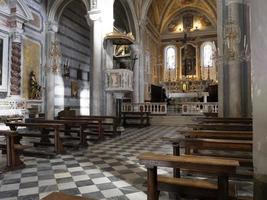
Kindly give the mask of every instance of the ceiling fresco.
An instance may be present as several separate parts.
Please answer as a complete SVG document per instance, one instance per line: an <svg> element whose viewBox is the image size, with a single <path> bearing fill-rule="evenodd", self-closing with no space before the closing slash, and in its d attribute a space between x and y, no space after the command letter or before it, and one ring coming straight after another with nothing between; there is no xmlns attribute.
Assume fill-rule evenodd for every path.
<svg viewBox="0 0 267 200"><path fill-rule="evenodd" d="M178 26L183 20L183 16L187 13L192 13L194 22L198 22L197 28L206 29L210 27L216 27L216 21L217 17L216 10L216 0L153 0L148 11L147 16L149 20L160 33L168 32L173 32L180 29Z"/></svg>

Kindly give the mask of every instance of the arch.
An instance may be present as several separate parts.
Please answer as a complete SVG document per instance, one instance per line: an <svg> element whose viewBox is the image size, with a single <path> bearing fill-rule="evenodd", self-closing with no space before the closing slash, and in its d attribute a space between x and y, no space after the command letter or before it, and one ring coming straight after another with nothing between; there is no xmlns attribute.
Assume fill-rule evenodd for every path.
<svg viewBox="0 0 267 200"><path fill-rule="evenodd" d="M48 21L50 22L54 22L58 23L60 17L65 7L74 0L56 0L58 1L54 1L49 11L48 17ZM90 11L90 2L86 0L81 0L84 4L86 8L87 11Z"/></svg>
<svg viewBox="0 0 267 200"><path fill-rule="evenodd" d="M133 1L130 0L114 0L114 4L115 2L116 1L120 1L120 2L124 8L125 12L127 16L128 21L130 24L130 28L133 33L135 33L135 37L136 41L139 41L140 38L139 33L139 28L137 16L134 6Z"/></svg>

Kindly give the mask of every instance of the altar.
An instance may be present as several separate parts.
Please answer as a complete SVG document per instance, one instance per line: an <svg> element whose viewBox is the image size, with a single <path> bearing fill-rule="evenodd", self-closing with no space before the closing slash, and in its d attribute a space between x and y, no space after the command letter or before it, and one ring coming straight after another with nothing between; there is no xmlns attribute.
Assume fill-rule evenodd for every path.
<svg viewBox="0 0 267 200"><path fill-rule="evenodd" d="M207 92L184 92L180 93L182 92L178 92L176 93L175 92L167 94L168 98L176 99L179 98L200 98L204 97L204 101L202 102L207 103L207 98L209 95L209 93Z"/></svg>

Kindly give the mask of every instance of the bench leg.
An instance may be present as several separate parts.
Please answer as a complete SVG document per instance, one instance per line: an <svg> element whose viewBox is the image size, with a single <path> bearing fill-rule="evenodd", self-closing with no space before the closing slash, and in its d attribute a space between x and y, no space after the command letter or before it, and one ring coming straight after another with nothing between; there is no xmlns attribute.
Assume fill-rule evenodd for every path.
<svg viewBox="0 0 267 200"><path fill-rule="evenodd" d="M222 175L218 176L218 200L229 200L229 186L228 179L229 179L227 175Z"/></svg>
<svg viewBox="0 0 267 200"><path fill-rule="evenodd" d="M180 146L177 144L173 144L173 155L178 156L180 156ZM180 178L180 169L178 168L174 168L173 171L173 176L176 178Z"/></svg>
<svg viewBox="0 0 267 200"><path fill-rule="evenodd" d="M159 195L157 187L157 167L152 167L154 168L147 168L147 194L148 192L147 196L147 200L158 200L158 195Z"/></svg>

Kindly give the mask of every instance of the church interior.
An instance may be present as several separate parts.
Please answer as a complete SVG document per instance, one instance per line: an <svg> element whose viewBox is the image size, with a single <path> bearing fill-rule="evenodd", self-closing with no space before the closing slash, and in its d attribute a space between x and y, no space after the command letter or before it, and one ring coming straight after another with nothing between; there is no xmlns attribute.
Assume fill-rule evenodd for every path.
<svg viewBox="0 0 267 200"><path fill-rule="evenodd" d="M0 200L163 200L168 199L211 200L267 200L267 89L266 85L267 71L267 37L267 0L83 0L0 0Z"/></svg>

